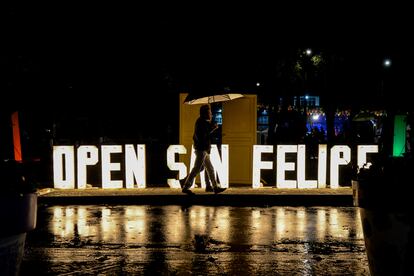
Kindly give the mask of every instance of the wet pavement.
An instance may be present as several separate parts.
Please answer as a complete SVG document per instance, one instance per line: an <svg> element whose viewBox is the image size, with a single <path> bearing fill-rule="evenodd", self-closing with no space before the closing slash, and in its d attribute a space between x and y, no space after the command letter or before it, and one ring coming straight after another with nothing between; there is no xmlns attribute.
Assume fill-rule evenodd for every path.
<svg viewBox="0 0 414 276"><path fill-rule="evenodd" d="M330 207L326 206L314 207L284 206L262 207L209 206L193 205L189 206L169 205L157 206L149 205L51 205L39 204L37 229L27 234L25 254L21 269L21 275L369 275L368 266L358 208L354 207Z"/></svg>

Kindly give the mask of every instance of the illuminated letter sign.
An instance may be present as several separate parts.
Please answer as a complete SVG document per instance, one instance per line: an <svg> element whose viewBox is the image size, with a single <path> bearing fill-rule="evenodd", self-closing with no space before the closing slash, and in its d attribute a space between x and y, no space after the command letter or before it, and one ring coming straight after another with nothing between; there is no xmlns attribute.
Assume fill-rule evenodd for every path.
<svg viewBox="0 0 414 276"><path fill-rule="evenodd" d="M53 152L54 188L75 189L75 167L77 168L77 175L76 188L85 190L87 182L87 167L97 165L100 160L102 183L102 188L124 188L124 183L123 179L112 179L112 173L117 172L121 173L121 163L117 162L113 162L112 158L114 154L123 154L123 147L120 145L102 145L100 149L101 155L99 161L99 151L96 146L85 145L77 147L77 166L75 166L75 152L74 146L53 146ZM136 152L133 145L125 145L125 153L124 157L125 163L125 188L134 188L134 179L138 188L146 188L145 165L145 145L137 145L137 150Z"/></svg>
<svg viewBox="0 0 414 276"><path fill-rule="evenodd" d="M125 145L125 170L126 188L134 188L134 178L136 181L138 188L145 188L146 184L146 178L145 149L145 145L137 145L137 151L135 152L133 145Z"/></svg>
<svg viewBox="0 0 414 276"><path fill-rule="evenodd" d="M277 148L277 182L276 184L277 188L297 188L296 185L296 180L286 180L285 177L285 172L288 171L294 171L295 169L295 163L290 162L286 162L286 153L296 153L297 151L297 146L295 145L278 145Z"/></svg>
<svg viewBox="0 0 414 276"><path fill-rule="evenodd" d="M79 146L77 153L78 167L77 165L78 171L78 189L82 189L86 188L87 180L87 166L90 165L96 165L98 162L98 148L95 146Z"/></svg>
<svg viewBox="0 0 414 276"><path fill-rule="evenodd" d="M325 144L321 144L319 145L318 154L318 188L326 188L326 184L327 160L327 145Z"/></svg>
<svg viewBox="0 0 414 276"><path fill-rule="evenodd" d="M332 147L331 152L330 174L330 187L333 188L338 188L339 186L339 165L344 165L348 164L351 160L351 151L349 147L347 146L341 146L337 145Z"/></svg>
<svg viewBox="0 0 414 276"><path fill-rule="evenodd" d="M178 179L183 179L186 177L187 173L187 168L184 163L180 162L175 162L175 158L176 154L186 154L187 152L186 148L182 145L170 145L167 150L167 164L168 168L172 171L178 171ZM181 188L179 180L173 179L167 179L167 181L168 185L172 188Z"/></svg>
<svg viewBox="0 0 414 276"><path fill-rule="evenodd" d="M120 171L121 165L120 167L120 163L112 163L111 160L111 154L118 153L122 153L122 147L118 145L113 146L109 146L105 145L101 147L102 170L102 188L122 188L122 180L112 180L111 177L111 171Z"/></svg>
<svg viewBox="0 0 414 276"><path fill-rule="evenodd" d="M273 169L273 162L271 161L262 161L261 158L262 153L273 153L273 146L271 145L267 146L263 145L254 145L253 148L253 172L252 187L254 188L258 188L262 185L260 184L261 174L261 169Z"/></svg>
<svg viewBox="0 0 414 276"><path fill-rule="evenodd" d="M370 162L367 162L366 157L367 153L378 153L378 145L359 145L358 148L358 157L357 162L358 168L361 168L365 166L367 168L369 168L371 164Z"/></svg>
<svg viewBox="0 0 414 276"><path fill-rule="evenodd" d="M55 188L67 189L71 189L75 188L75 169L74 146L53 146L53 164L54 184Z"/></svg>
<svg viewBox="0 0 414 276"><path fill-rule="evenodd" d="M219 182L221 187L224 188L228 188L229 186L229 174L228 170L229 166L229 149L228 145L222 144L221 147L221 159L218 149L216 145L212 145L210 157L213 166L215 171L215 175L217 175L218 181ZM205 183L204 186L202 185L203 188L205 188Z"/></svg>
<svg viewBox="0 0 414 276"><path fill-rule="evenodd" d="M297 167L297 174L298 188L317 188L317 180L306 180L306 165L305 161L306 157L306 146L304 145L298 145Z"/></svg>
<svg viewBox="0 0 414 276"><path fill-rule="evenodd" d="M92 145L83 145L76 148L72 146L53 146L53 167L54 187L64 189L85 189L87 185L89 167L100 166L102 188L146 188L146 178L145 145L103 145L99 147ZM318 154L317 179L306 179L306 145L301 144L297 145L277 145L276 158L276 188L326 188L328 151L325 144L319 145ZM214 174L221 187L229 188L229 145L221 145L221 155L216 145L212 145L210 157L214 170ZM339 188L339 166L347 165L351 160L351 150L349 146L343 145L335 145L330 150L330 188ZM261 188L261 170L268 169L273 170L273 161L262 161L262 154L267 153L273 154L274 149L273 145L253 145L252 188ZM177 171L179 179L184 179L190 170L194 167L195 159L195 152L192 146L189 170L183 162L176 162L176 154L187 154L187 149L182 145L170 145L167 150L167 166L172 171ZM371 165L367 160L367 154L378 153L378 145L359 145L357 149L357 164L359 168ZM172 188L181 188L178 179L166 179L168 184ZM205 188L205 170L200 175L201 188ZM292 179L296 173L296 179ZM295 155L296 161L292 160Z"/></svg>
<svg viewBox="0 0 414 276"><path fill-rule="evenodd" d="M306 145L277 145L277 149L276 158L277 162L276 171L276 188L326 188L327 160L327 144L320 144L318 150L318 180L310 180L306 179ZM331 148L330 165L330 188L339 188L339 166L348 164L351 160L351 149L347 146L338 145ZM260 181L260 171L263 169L273 169L273 165L271 161L261 161L261 153L273 153L273 146L269 146L253 145L253 171L252 188L258 188L261 186ZM367 153L378 153L378 145L364 145L358 147L358 158L357 162L359 167L363 165L368 165L366 158ZM286 161L286 153L297 153L296 163ZM296 171L296 180L286 179L286 172Z"/></svg>
<svg viewBox="0 0 414 276"><path fill-rule="evenodd" d="M212 145L210 159L214 168L215 174L218 178L221 187L227 188L229 186L228 179L228 161L229 163L228 145L221 145L221 158L218 150L217 145ZM171 145L167 150L167 165L170 170L177 171L179 172L178 179L184 179L187 174L187 168L184 163L180 162L175 162L175 154L186 154L187 151L185 147L181 145ZM168 179L167 181L168 185L172 188L181 188L178 180L174 179ZM190 170L194 167L195 159L195 151L193 145L192 147L190 165ZM205 169L200 174L201 187L204 188L206 187L205 178Z"/></svg>

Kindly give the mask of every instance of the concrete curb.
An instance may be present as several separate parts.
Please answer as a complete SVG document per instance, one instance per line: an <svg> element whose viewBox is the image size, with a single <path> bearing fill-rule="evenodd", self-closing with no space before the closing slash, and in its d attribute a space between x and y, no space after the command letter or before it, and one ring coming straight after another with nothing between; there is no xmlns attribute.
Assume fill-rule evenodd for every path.
<svg viewBox="0 0 414 276"><path fill-rule="evenodd" d="M220 194L207 193L200 188L192 190L196 193L194 196L183 194L180 189L160 188L148 188L140 190L115 189L107 190L97 189L75 190L51 190L42 194L37 198L40 204L60 205L81 204L105 204L148 205L201 205L224 206L353 206L352 188L336 189L263 189L239 188L231 188Z"/></svg>

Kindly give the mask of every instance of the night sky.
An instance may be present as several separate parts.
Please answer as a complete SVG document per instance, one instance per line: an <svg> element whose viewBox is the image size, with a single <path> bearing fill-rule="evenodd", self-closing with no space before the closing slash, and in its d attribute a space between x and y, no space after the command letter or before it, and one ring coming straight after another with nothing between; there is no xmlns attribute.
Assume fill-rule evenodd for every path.
<svg viewBox="0 0 414 276"><path fill-rule="evenodd" d="M30 108L66 110L111 110L124 111L128 109L147 110L158 106L162 109L169 105L179 91L217 90L229 87L236 92L259 94L259 98L268 101L275 95L299 94L288 80L286 65L293 61L300 50L310 48L316 52L336 61L327 71L329 86L327 94L336 94L343 103L354 102L353 97L364 98L362 102L369 102L373 95L378 95L381 78L387 79L386 88L402 95L406 92L413 72L414 48L410 37L412 22L405 8L386 5L381 7L343 6L302 6L285 7L279 6L264 7L244 5L230 6L167 6L163 4L151 6L132 6L117 4L82 5L61 4L13 4L1 9L1 18L3 49L0 53L1 86L2 94L12 97L13 103L2 101L2 105L9 109ZM385 72L381 64L386 56L393 60L392 72ZM320 94L321 82L307 88L306 92ZM257 82L262 83L261 87L256 87ZM140 105L142 101L150 104Z"/></svg>

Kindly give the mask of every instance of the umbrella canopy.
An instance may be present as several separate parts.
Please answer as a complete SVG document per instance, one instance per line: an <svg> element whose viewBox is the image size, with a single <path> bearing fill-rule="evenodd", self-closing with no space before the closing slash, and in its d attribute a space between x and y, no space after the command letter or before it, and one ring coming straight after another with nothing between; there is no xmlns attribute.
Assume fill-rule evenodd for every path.
<svg viewBox="0 0 414 276"><path fill-rule="evenodd" d="M222 94L208 95L192 94L190 93L186 98L184 102L186 104L191 104L189 105L198 104L208 104L218 102L228 101L243 97L245 97L241 94L235 93L226 93Z"/></svg>
<svg viewBox="0 0 414 276"><path fill-rule="evenodd" d="M357 122L361 122L373 120L375 119L375 114L368 112L363 112L356 114L352 120L352 121Z"/></svg>

